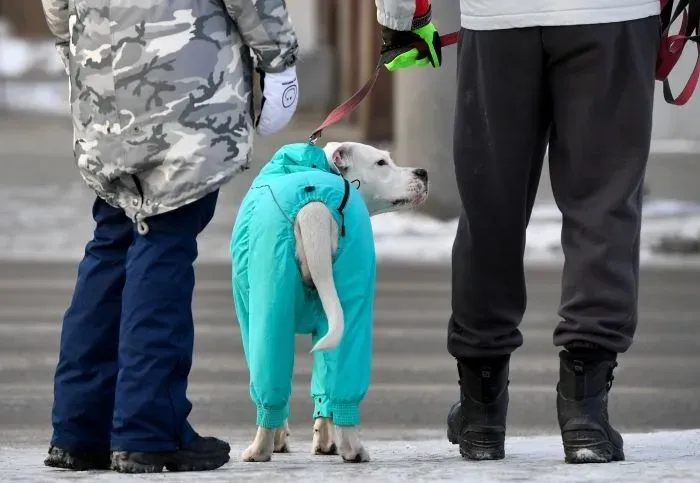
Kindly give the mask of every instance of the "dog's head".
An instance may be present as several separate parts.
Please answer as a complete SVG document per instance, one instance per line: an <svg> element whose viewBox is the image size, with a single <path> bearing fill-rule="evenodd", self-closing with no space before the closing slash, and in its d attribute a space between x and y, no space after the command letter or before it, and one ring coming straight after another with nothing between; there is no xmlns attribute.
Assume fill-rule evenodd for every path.
<svg viewBox="0 0 700 483"><path fill-rule="evenodd" d="M357 187L365 202L371 215L420 206L426 201L428 194L428 172L422 168L397 166L392 159L389 152L365 144L353 142L346 142L340 143L330 142L324 148L327 158L332 167L342 176Z"/></svg>

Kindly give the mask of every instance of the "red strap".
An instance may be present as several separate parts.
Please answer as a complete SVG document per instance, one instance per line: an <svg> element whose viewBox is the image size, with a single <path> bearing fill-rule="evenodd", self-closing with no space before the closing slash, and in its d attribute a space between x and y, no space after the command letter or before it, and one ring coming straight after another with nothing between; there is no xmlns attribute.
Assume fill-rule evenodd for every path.
<svg viewBox="0 0 700 483"><path fill-rule="evenodd" d="M663 30L658 53L655 76L657 80L662 81L664 97L667 103L680 106L686 104L691 97L700 79L700 0L680 0L674 9L674 2L670 0L660 0L661 10L661 18ZM684 88L678 96L674 97L670 87L668 76L679 60L688 41L695 42L697 47L698 53L696 64ZM681 26L677 34L669 35L671 24L680 16L682 16Z"/></svg>
<svg viewBox="0 0 700 483"><path fill-rule="evenodd" d="M668 78L663 79L663 92L666 102L670 104L680 106L686 104L694 92L700 79L700 43L697 43L698 54L695 66L685 86L679 95L674 98L670 86Z"/></svg>
<svg viewBox="0 0 700 483"><path fill-rule="evenodd" d="M431 6L430 0L416 0L415 3L415 8L414 17L420 17L424 15L430 10Z"/></svg>
<svg viewBox="0 0 700 483"><path fill-rule="evenodd" d="M351 113L356 109L372 90L381 72L383 64L380 59L370 79L357 91L347 100L332 110L321 124L315 129L310 137L310 140L313 144L321 135L323 130ZM454 32L440 36L441 47L445 47L457 43L459 32ZM424 43L420 42L415 44L415 47L422 51L426 48Z"/></svg>

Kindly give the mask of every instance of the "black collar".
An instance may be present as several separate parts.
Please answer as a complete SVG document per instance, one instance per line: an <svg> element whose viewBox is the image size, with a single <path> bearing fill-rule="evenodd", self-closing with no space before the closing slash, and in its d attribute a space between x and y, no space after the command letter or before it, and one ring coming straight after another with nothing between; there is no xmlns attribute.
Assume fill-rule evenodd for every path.
<svg viewBox="0 0 700 483"><path fill-rule="evenodd" d="M349 198L350 192L350 183L343 177L344 185L344 193L340 204L337 209L341 217L341 236L345 236L345 229L344 210L347 204Z"/></svg>

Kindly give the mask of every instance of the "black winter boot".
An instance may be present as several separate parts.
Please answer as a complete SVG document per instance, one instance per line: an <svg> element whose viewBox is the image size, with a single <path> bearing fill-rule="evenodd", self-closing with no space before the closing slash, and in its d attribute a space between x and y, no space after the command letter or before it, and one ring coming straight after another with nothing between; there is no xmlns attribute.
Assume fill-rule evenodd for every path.
<svg viewBox="0 0 700 483"><path fill-rule="evenodd" d="M448 438L453 444L459 443L460 453L465 459L476 460L490 460L503 459L505 455L504 447L508 401L508 368L509 356L489 359L466 359L459 361L458 368L460 379L460 402L452 406L448 418Z"/></svg>
<svg viewBox="0 0 700 483"><path fill-rule="evenodd" d="M564 349L560 354L560 378L557 388L557 409L566 463L602 463L624 460L623 440L619 432L610 425L608 415L608 395L613 379L613 370L617 365L615 354L599 352L570 352Z"/></svg>
<svg viewBox="0 0 700 483"><path fill-rule="evenodd" d="M171 452L139 452L117 451L112 452L111 461L111 469L121 473L161 473L165 467L168 471L176 472L191 471L203 471L214 470L226 464L230 458L230 444L213 437L202 437L196 434L187 448Z"/></svg>
<svg viewBox="0 0 700 483"><path fill-rule="evenodd" d="M450 443L454 445L459 444L459 436L461 425L461 396L452 406L448 414L447 421L447 438Z"/></svg>
<svg viewBox="0 0 700 483"><path fill-rule="evenodd" d="M93 453L79 452L72 452L53 446L49 447L48 455L44 461L45 466L66 469L75 471L108 470L110 467L110 455L109 451Z"/></svg>

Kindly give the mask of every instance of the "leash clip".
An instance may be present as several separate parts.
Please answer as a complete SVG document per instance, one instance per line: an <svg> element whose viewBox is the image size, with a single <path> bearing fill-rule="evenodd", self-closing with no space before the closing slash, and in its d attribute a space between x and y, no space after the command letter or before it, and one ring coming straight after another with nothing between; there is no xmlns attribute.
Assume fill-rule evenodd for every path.
<svg viewBox="0 0 700 483"><path fill-rule="evenodd" d="M321 131L317 130L310 135L308 139L308 143L315 146L317 143L321 135Z"/></svg>

